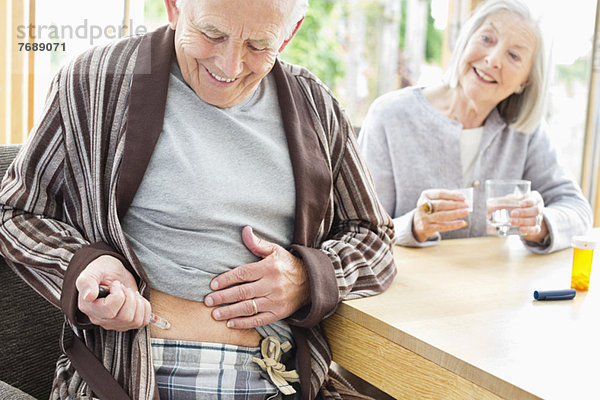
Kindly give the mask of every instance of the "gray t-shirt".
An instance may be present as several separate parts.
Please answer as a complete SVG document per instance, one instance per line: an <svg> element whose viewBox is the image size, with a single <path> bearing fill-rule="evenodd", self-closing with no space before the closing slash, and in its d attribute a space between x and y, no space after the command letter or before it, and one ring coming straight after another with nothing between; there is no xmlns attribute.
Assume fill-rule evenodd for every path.
<svg viewBox="0 0 600 400"><path fill-rule="evenodd" d="M241 237L242 227L250 225L258 236L286 247L292 242L295 206L295 188L290 158L273 78L267 76L249 99L235 107L221 109L203 102L184 81L175 63L170 78L163 128L140 186L122 224L125 233L149 277L150 286L157 290L190 300L201 301L210 292L209 283L217 275L241 265L260 260L246 248Z"/></svg>

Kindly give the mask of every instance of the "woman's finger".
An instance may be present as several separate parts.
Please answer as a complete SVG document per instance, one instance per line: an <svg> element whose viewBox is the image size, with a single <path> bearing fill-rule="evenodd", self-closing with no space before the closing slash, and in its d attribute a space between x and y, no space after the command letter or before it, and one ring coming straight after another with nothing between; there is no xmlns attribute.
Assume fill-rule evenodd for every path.
<svg viewBox="0 0 600 400"><path fill-rule="evenodd" d="M461 193L456 191L444 189L429 189L422 192L421 197L426 197L431 200L444 200L459 201L463 201L467 198Z"/></svg>
<svg viewBox="0 0 600 400"><path fill-rule="evenodd" d="M461 208L444 211L439 210L431 214L424 216L423 218L426 224L429 224L441 222L453 220L460 218L466 217L469 213L467 206Z"/></svg>
<svg viewBox="0 0 600 400"><path fill-rule="evenodd" d="M431 202L433 205L434 212L437 213L445 211L459 210L461 211L464 209L468 211L468 204L464 201L437 200L432 200Z"/></svg>
<svg viewBox="0 0 600 400"><path fill-rule="evenodd" d="M431 224L431 228L435 230L435 232L445 232L460 229L465 227L468 225L467 221L460 219L456 220L454 220L442 222Z"/></svg>

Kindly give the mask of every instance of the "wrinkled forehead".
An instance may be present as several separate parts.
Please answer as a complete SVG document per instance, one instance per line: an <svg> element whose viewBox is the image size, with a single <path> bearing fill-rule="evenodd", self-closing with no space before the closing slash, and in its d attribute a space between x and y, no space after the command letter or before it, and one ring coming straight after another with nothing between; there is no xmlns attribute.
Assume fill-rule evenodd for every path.
<svg viewBox="0 0 600 400"><path fill-rule="evenodd" d="M206 21L211 19L220 21L220 23L229 26L230 28L255 25L256 26L276 26L286 27L290 22L292 12L294 5L297 0L184 0L185 6L181 11L193 22Z"/></svg>

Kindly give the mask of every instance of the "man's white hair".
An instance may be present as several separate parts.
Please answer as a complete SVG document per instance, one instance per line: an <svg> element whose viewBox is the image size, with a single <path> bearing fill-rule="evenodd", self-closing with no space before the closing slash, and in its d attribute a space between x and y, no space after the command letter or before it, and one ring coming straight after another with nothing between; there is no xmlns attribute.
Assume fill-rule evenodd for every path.
<svg viewBox="0 0 600 400"><path fill-rule="evenodd" d="M288 27L285 32L284 36L286 40L290 39L293 35L296 27L298 23L303 19L306 14L309 4L309 0L294 0L294 6L290 15L291 22L288 23ZM179 10L183 7L188 0L176 0L176 6Z"/></svg>
<svg viewBox="0 0 600 400"><path fill-rule="evenodd" d="M295 0L294 7L290 16L291 21L285 35L286 40L291 38L298 23L305 17L309 4L309 0Z"/></svg>

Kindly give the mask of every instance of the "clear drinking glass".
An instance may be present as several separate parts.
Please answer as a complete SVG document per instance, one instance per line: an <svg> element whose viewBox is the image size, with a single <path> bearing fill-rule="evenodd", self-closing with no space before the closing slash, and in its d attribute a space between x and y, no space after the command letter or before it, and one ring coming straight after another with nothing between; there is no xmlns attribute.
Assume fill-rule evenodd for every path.
<svg viewBox="0 0 600 400"><path fill-rule="evenodd" d="M466 198L466 204L467 202L469 208L468 211L471 212L473 211L473 187L469 187L465 188L454 189L452 190L463 194Z"/></svg>
<svg viewBox="0 0 600 400"><path fill-rule="evenodd" d="M510 235L522 235L518 227L511 225L511 214L512 210L519 207L519 203L530 193L531 182L526 180L491 179L493 180L486 180L486 197L488 233L494 234L504 237Z"/></svg>

